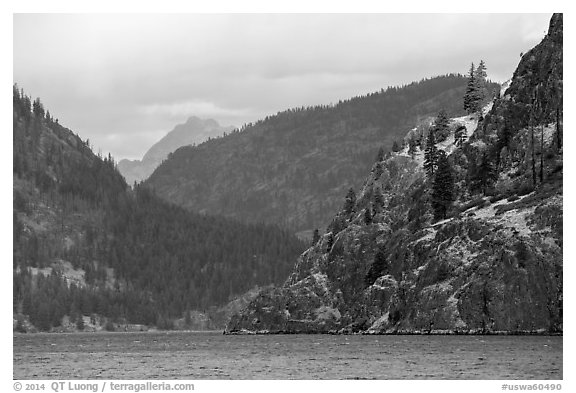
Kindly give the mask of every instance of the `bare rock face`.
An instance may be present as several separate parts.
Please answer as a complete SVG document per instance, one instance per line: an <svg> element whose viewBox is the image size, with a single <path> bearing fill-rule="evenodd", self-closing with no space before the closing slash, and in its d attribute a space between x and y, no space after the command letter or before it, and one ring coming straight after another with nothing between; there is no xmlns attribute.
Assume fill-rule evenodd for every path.
<svg viewBox="0 0 576 393"><path fill-rule="evenodd" d="M561 196L530 203L496 216L497 209L491 205L476 211L484 217L458 218L412 233L403 228L392 233L379 223L368 225L351 224L336 236L331 249L327 250L327 236L301 256L293 274L282 288L267 288L240 314L233 317L227 327L228 332L251 331L301 333L341 331L382 333L432 331L480 332L501 331L539 331L554 332L562 330L562 257L561 238L553 228L557 221L543 219L541 211L562 209ZM389 267L372 285L366 285L365 279L374 261L376 249L383 250ZM512 207L512 203L500 203L496 207ZM397 242L399 236L405 240Z"/></svg>
<svg viewBox="0 0 576 393"><path fill-rule="evenodd" d="M539 151L544 175L535 188L519 192L529 178L531 134L508 103L522 103L523 96L539 94L541 101L558 93L556 87L562 84L561 75L562 25L562 16L555 15L552 19L550 31L541 44L523 57L504 99L497 100L466 145L452 150L449 158L465 186L466 166L491 149L496 149L503 161L493 188L506 193L489 196L477 194L473 204L463 191L448 219L434 223L429 212L430 184L422 169L422 163L403 150L375 164L358 195L353 208L338 213L320 240L301 255L291 275L281 288L265 288L242 312L232 316L225 332L344 333L417 333L562 332L562 244L562 152L552 134L558 127L549 126L554 110L543 111L531 126L541 129ZM498 142L502 127L512 127L506 147ZM547 79L535 77L536 71Z"/></svg>
<svg viewBox="0 0 576 393"><path fill-rule="evenodd" d="M561 214L563 198L559 195L539 201L535 193L516 203L518 207L497 216L498 207L511 208L515 202L502 201L476 210L477 217L454 218L447 222L425 228L415 233L408 232L404 228L391 232L380 223L365 225L352 224L336 235L331 249L327 250L327 236L301 256L291 277L282 288L269 288L259 294L243 313L232 318L228 326L228 331L307 332L353 331L387 332L442 330L447 331L558 331L562 329L562 237L556 228L559 220L546 211ZM373 263L376 249L382 250L389 267L373 284L367 285L365 279ZM532 196L532 201L521 204Z"/></svg>

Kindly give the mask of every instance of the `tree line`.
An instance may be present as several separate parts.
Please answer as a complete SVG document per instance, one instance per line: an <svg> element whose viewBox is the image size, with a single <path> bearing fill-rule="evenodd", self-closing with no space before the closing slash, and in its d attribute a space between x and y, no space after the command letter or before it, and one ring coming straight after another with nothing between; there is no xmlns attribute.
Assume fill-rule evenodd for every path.
<svg viewBox="0 0 576 393"><path fill-rule="evenodd" d="M245 224L232 219L195 213L163 201L143 185L128 188L112 157L93 154L88 140L84 141L51 117L39 99L33 101L14 85L14 153L13 256L15 301L14 312L26 314L43 331L57 325L63 315L97 314L116 320L148 324L163 323L181 317L189 310L207 310L221 305L257 285L279 284L285 280L299 255L305 247L299 239L286 230L271 224ZM69 285L62 273L56 271L49 277L33 274L31 269L48 267L58 260L69 261L75 268L84 270L85 286ZM35 221L45 228L36 229L31 223Z"/></svg>

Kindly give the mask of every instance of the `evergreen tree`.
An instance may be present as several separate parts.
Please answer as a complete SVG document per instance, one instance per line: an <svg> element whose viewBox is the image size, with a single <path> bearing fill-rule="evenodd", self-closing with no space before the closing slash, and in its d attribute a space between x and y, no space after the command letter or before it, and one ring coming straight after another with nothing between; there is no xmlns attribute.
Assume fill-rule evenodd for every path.
<svg viewBox="0 0 576 393"><path fill-rule="evenodd" d="M485 83L487 79L486 66L483 60L480 60L480 62L475 72L475 76L478 82L481 84Z"/></svg>
<svg viewBox="0 0 576 393"><path fill-rule="evenodd" d="M400 151L400 147L397 141L394 141L392 146L392 150L393 152L397 152Z"/></svg>
<svg viewBox="0 0 576 393"><path fill-rule="evenodd" d="M562 85L561 81L555 81L551 87L551 105L553 116L555 120L555 132L554 137L557 151L560 151L562 144L562 128L561 130L562 116L563 105L562 96Z"/></svg>
<svg viewBox="0 0 576 393"><path fill-rule="evenodd" d="M561 110L560 106L556 106L556 126L555 135L556 147L558 151L561 149L562 145L562 131L560 123L561 123L560 108Z"/></svg>
<svg viewBox="0 0 576 393"><path fill-rule="evenodd" d="M378 214L381 210L384 204L384 197L380 188L381 187L377 187L374 193L373 209L374 213L374 214Z"/></svg>
<svg viewBox="0 0 576 393"><path fill-rule="evenodd" d="M540 183L543 183L544 173L544 125L541 124L541 128L540 149L540 169L539 173Z"/></svg>
<svg viewBox="0 0 576 393"><path fill-rule="evenodd" d="M434 130L430 130L427 138L426 149L424 153L424 163L423 165L428 177L433 177L437 164L438 154L438 150L436 147L436 143L434 134Z"/></svg>
<svg viewBox="0 0 576 393"><path fill-rule="evenodd" d="M481 189L483 194L486 194L488 188L496 179L497 173L487 152L484 152L480 163L477 167L478 174L476 178Z"/></svg>
<svg viewBox="0 0 576 393"><path fill-rule="evenodd" d="M477 92L479 101L483 101L486 97L485 98L485 93L487 81L487 77L486 68L485 64L483 60L481 60L475 72L475 78L477 86Z"/></svg>
<svg viewBox="0 0 576 393"><path fill-rule="evenodd" d="M446 112L443 108L438 114L434 121L433 129L435 133L436 140L444 140L448 136L449 124L450 121ZM438 139L440 135L442 139Z"/></svg>
<svg viewBox="0 0 576 393"><path fill-rule="evenodd" d="M513 134L513 129L508 118L504 118L504 125L500 131L498 133L498 147L501 149L505 147L509 147L512 140Z"/></svg>
<svg viewBox="0 0 576 393"><path fill-rule="evenodd" d="M415 139L410 139L408 142L409 147L408 152L413 157L416 152L416 150L418 143Z"/></svg>
<svg viewBox="0 0 576 393"><path fill-rule="evenodd" d="M456 146L461 147L463 144L467 139L467 131L465 126L460 126L455 130L454 143Z"/></svg>
<svg viewBox="0 0 576 393"><path fill-rule="evenodd" d="M384 151L383 147L380 147L377 154L376 161L376 162L380 162L383 161L384 157Z"/></svg>
<svg viewBox="0 0 576 393"><path fill-rule="evenodd" d="M36 98L33 103L33 111L34 115L38 118L43 118L45 115L43 104L41 103L40 98Z"/></svg>
<svg viewBox="0 0 576 393"><path fill-rule="evenodd" d="M481 103L480 89L476 75L476 71L474 67L474 63L472 63L468 76L467 88L464 97L464 110L466 110L468 114L477 113L480 109L480 101Z"/></svg>
<svg viewBox="0 0 576 393"><path fill-rule="evenodd" d="M537 179L536 173L535 154L535 147L534 130L534 126L530 124L531 145L531 159L532 179L533 187L535 187L537 183L536 179Z"/></svg>
<svg viewBox="0 0 576 393"><path fill-rule="evenodd" d="M368 225L372 223L372 215L369 207L368 206L365 210L364 218L364 222L367 226Z"/></svg>
<svg viewBox="0 0 576 393"><path fill-rule="evenodd" d="M344 206L344 211L346 215L350 215L351 214L355 211L356 199L356 195L353 188L350 188L346 196Z"/></svg>
<svg viewBox="0 0 576 393"><path fill-rule="evenodd" d="M377 162L375 166L374 173L375 179L378 180L381 176L383 172L382 165L382 163L381 162Z"/></svg>
<svg viewBox="0 0 576 393"><path fill-rule="evenodd" d="M312 244L312 246L316 245L320 239L319 230L317 229L315 229L313 233Z"/></svg>
<svg viewBox="0 0 576 393"><path fill-rule="evenodd" d="M438 158L438 166L434 177L432 189L432 206L435 219L445 219L450 206L451 206L453 199L454 180L451 167L445 152L440 151Z"/></svg>
<svg viewBox="0 0 576 393"><path fill-rule="evenodd" d="M367 286L373 285L376 280L381 276L387 273L389 268L384 251L382 249L378 249L376 253L372 264L369 270L364 279L366 287Z"/></svg>
<svg viewBox="0 0 576 393"><path fill-rule="evenodd" d="M330 252L334 243L334 237L333 233L330 233L328 237L327 245L327 249L326 252Z"/></svg>

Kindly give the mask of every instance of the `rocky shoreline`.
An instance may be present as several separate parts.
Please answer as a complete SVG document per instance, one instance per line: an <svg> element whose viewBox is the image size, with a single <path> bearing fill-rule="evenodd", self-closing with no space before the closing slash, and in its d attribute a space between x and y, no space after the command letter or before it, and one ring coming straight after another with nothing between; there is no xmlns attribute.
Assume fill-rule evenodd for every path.
<svg viewBox="0 0 576 393"><path fill-rule="evenodd" d="M517 336L563 336L563 332L551 332L544 329L533 330L499 331L478 329L462 330L404 330L376 332L377 331L364 331L356 332L346 329L323 331L308 331L260 330L254 331L243 329L234 331L223 331L223 335L284 335L307 334L340 335L395 335L399 336L404 335L470 335L480 336L482 335Z"/></svg>

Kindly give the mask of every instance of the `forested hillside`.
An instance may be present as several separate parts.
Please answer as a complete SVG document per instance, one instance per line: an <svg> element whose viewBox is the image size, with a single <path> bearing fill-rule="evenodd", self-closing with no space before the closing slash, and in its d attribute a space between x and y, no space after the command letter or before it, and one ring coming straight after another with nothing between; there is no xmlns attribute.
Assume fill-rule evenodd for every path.
<svg viewBox="0 0 576 393"><path fill-rule="evenodd" d="M255 286L284 282L295 259L304 248L300 241L286 231L272 225L246 225L231 219L192 213L163 201L144 188L129 189L117 169L113 158L94 155L89 144L61 125L43 106L39 99L33 101L15 85L13 91L13 211L13 231L14 311L20 331L33 328L48 330L61 324L64 316L80 322L79 316L84 315L114 323L136 323L170 328L174 319L185 317L191 310L205 310L222 305Z"/></svg>
<svg viewBox="0 0 576 393"><path fill-rule="evenodd" d="M342 198L349 187L359 187L364 174L369 170L380 148L389 151L395 142L401 147L406 129L420 123L427 123L443 108L450 117L465 113L460 100L466 89L467 78L452 74L424 80L400 87L393 87L371 94L342 101L335 105L291 109L247 125L225 137L212 140L195 147L184 147L177 150L151 176L144 184L165 199L195 211L221 214L247 221L276 223L295 230L302 230L325 227L330 217L340 207ZM488 83L487 90L489 95L499 88L496 84Z"/></svg>
<svg viewBox="0 0 576 393"><path fill-rule="evenodd" d="M433 125L421 133L410 131L406 137L410 143L404 149L387 157L378 157L361 188L349 190L342 208L334 217L326 232L315 235L313 244L299 259L284 286L263 289L243 311L233 317L228 325L228 332L255 332L313 333L326 332L481 334L500 333L557 333L563 330L563 14L553 14L548 33L542 42L523 56L509 86L489 104L481 106L482 67L471 67L466 91L460 99L469 114L451 119L439 115Z"/></svg>

